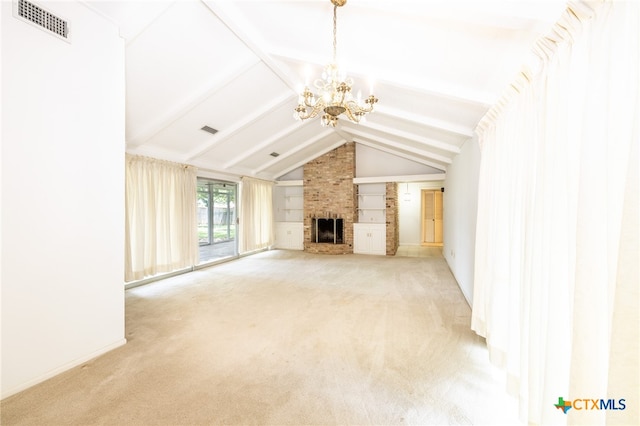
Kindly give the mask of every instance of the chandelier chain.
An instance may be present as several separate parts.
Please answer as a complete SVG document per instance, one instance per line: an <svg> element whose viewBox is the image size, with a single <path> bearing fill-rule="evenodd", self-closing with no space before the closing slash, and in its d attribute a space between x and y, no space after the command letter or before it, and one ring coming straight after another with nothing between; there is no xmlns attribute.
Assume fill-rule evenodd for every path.
<svg viewBox="0 0 640 426"><path fill-rule="evenodd" d="M337 62L337 5L334 5L333 22L333 63L336 64Z"/></svg>

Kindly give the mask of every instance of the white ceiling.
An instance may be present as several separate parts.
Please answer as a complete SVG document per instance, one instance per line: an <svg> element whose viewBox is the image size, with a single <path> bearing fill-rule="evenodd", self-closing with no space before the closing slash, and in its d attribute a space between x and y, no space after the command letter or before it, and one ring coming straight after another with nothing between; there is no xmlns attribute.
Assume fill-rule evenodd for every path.
<svg viewBox="0 0 640 426"><path fill-rule="evenodd" d="M147 1L85 1L88 5L118 25L126 44L126 130L127 152L186 163L219 173L275 179L349 140L444 172L487 110L494 104L525 63L535 40L547 32L566 7L566 1L554 0L459 0L351 0L338 10L338 61L355 81L354 90L367 94L371 83L380 103L364 124L355 125L342 118L336 129L323 128L317 118L301 123L292 118L305 78L315 79L332 56L332 5L329 0ZM205 124L220 131L214 135L201 130Z"/></svg>

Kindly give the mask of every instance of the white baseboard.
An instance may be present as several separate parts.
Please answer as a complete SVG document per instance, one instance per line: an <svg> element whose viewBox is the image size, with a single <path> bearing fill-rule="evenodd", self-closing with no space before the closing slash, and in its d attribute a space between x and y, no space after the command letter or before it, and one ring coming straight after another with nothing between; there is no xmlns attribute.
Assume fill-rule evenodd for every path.
<svg viewBox="0 0 640 426"><path fill-rule="evenodd" d="M124 338L104 347L85 356L72 361L50 371L40 376L26 382L7 391L3 389L0 398L3 399L22 391L51 378L63 372L71 369L79 365L110 351L124 345L127 341Z"/></svg>

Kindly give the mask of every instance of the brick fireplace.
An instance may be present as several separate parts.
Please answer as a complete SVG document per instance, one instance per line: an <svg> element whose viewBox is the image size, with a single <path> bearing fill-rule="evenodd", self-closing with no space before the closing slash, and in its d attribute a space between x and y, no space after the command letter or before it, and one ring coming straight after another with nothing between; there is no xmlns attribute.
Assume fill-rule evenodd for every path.
<svg viewBox="0 0 640 426"><path fill-rule="evenodd" d="M352 183L355 176L355 142L349 142L305 164L303 170L304 188L303 192L304 226L304 250L312 253L335 254L342 254L353 253L353 224L356 217L356 186ZM317 219L342 219L343 232L341 244L330 242L315 243L315 236L314 229Z"/></svg>
<svg viewBox="0 0 640 426"><path fill-rule="evenodd" d="M353 184L355 173L355 142L349 142L305 164L303 168L303 203L304 225L304 251L323 254L344 254L353 253L353 224L357 219L357 185ZM399 244L398 199L397 184L389 181L386 185L386 255L395 255ZM324 233L328 229L333 231L333 236Z"/></svg>

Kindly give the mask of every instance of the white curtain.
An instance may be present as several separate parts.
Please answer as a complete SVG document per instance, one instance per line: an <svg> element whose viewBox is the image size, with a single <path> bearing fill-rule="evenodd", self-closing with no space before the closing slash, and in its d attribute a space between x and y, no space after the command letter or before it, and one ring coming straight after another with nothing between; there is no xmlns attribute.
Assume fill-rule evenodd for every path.
<svg viewBox="0 0 640 426"><path fill-rule="evenodd" d="M274 240L273 221L273 183L257 179L247 177L243 177L241 181L239 219L239 252L244 253L272 246Z"/></svg>
<svg viewBox="0 0 640 426"><path fill-rule="evenodd" d="M192 266L198 263L198 247L196 213L196 189L197 171L194 167L138 156L126 155L126 178L125 199L126 209L125 232L125 281L137 280L149 276Z"/></svg>
<svg viewBox="0 0 640 426"><path fill-rule="evenodd" d="M518 397L521 421L536 424L605 424L638 424L639 295L638 158L640 12L637 1L571 2L553 30L534 47L537 69L526 69L495 108L482 120L477 129L482 147L479 188L472 328L486 339L492 361L506 370L508 390ZM569 410L566 415L555 407L559 397L571 401L577 399L626 399L627 410Z"/></svg>

